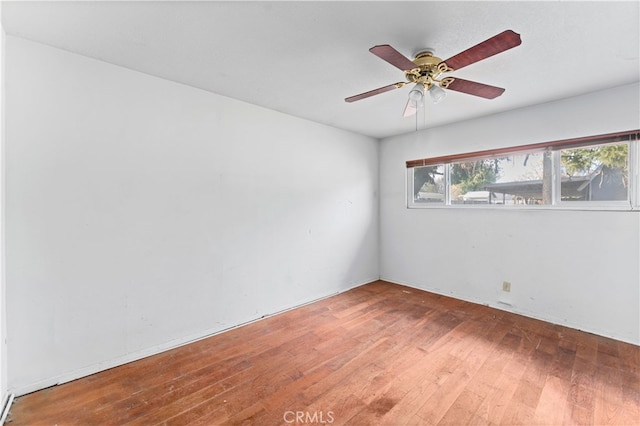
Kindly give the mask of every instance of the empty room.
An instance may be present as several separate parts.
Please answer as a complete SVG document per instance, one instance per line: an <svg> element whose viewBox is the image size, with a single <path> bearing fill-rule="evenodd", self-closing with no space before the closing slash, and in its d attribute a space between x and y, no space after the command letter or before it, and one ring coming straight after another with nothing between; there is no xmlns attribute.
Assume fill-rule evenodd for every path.
<svg viewBox="0 0 640 426"><path fill-rule="evenodd" d="M0 425L278 425L301 424L366 425L639 425L640 415L640 2L636 1L226 1L1 1L1 154Z"/></svg>

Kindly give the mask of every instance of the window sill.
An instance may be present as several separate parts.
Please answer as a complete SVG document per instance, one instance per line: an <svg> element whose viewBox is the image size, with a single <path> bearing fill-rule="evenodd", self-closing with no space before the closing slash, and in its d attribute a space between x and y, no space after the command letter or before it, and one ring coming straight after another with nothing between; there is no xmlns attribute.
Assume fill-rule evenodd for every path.
<svg viewBox="0 0 640 426"><path fill-rule="evenodd" d="M546 211L550 210L569 211L606 211L629 212L640 212L640 206L631 206L628 204L618 204L614 205L610 204L588 205L568 205L564 204L560 205L515 205L507 206L499 205L465 204L460 204L456 205L410 205L405 207L409 210L440 209L484 210L501 210L505 211L509 210L522 211L538 211L542 210Z"/></svg>

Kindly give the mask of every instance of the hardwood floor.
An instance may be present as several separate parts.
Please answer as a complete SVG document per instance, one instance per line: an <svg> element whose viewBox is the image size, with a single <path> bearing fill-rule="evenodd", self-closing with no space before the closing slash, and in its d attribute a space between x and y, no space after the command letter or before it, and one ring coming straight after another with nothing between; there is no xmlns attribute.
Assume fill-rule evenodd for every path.
<svg viewBox="0 0 640 426"><path fill-rule="evenodd" d="M354 425L491 425L495 424L518 425L543 424L632 425L640 424L640 347L446 297L381 281L169 351L68 383L17 398L10 413L11 425L184 425L253 424L258 425L315 424Z"/></svg>

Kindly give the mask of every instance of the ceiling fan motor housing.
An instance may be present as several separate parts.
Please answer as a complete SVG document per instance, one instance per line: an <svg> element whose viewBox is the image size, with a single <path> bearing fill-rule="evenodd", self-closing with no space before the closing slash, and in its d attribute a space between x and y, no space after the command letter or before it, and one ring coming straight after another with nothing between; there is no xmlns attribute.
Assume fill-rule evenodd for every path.
<svg viewBox="0 0 640 426"><path fill-rule="evenodd" d="M437 77L444 71L439 65L443 63L441 58L439 58L433 55L433 51L429 49L430 50L423 50L417 53L413 62L417 65L414 69L405 71L405 74L408 81L414 83L422 83L427 90L432 86Z"/></svg>

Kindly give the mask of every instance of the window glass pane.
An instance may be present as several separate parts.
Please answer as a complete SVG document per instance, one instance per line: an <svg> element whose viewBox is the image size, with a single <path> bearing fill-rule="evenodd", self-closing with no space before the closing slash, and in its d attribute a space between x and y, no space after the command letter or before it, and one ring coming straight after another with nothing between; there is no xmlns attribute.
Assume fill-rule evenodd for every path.
<svg viewBox="0 0 640 426"><path fill-rule="evenodd" d="M490 194L492 204L509 205L537 205L552 204L552 156L550 152L513 155L495 160L496 180L483 185L482 189Z"/></svg>
<svg viewBox="0 0 640 426"><path fill-rule="evenodd" d="M611 201L628 199L629 175L629 144L622 143L571 149L561 151L561 201Z"/></svg>
<svg viewBox="0 0 640 426"><path fill-rule="evenodd" d="M498 176L499 160L489 159L485 159L476 161L451 164L450 168L451 184L451 204L488 204L492 203L491 194L485 190L485 186L495 182Z"/></svg>
<svg viewBox="0 0 640 426"><path fill-rule="evenodd" d="M477 204L522 205L551 204L551 153L536 153L532 154L515 155L499 158L452 164L451 169L451 196L452 204Z"/></svg>
<svg viewBox="0 0 640 426"><path fill-rule="evenodd" d="M413 169L413 195L414 203L439 203L444 204L445 200L445 188L444 165L438 165L434 166L418 167Z"/></svg>

